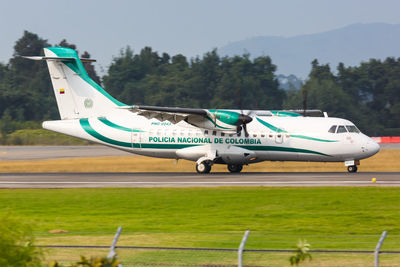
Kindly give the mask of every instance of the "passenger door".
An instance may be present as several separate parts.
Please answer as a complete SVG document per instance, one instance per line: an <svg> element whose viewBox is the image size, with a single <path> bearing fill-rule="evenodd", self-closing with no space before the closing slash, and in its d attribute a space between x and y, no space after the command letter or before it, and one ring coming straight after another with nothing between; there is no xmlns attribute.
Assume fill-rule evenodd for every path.
<svg viewBox="0 0 400 267"><path fill-rule="evenodd" d="M137 131L133 129L132 131L132 135L130 136L132 136L131 141L132 139L132 146L133 150L137 150L141 149L141 140L142 136L141 132Z"/></svg>
<svg viewBox="0 0 400 267"><path fill-rule="evenodd" d="M283 142L284 137L284 133L280 132L275 132L275 142L279 144L282 144Z"/></svg>

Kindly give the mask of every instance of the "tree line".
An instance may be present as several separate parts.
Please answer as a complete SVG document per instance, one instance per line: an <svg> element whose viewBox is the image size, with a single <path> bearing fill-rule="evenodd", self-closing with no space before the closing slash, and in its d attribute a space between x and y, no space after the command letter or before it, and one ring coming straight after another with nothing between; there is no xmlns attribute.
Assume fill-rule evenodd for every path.
<svg viewBox="0 0 400 267"><path fill-rule="evenodd" d="M293 89L286 91L280 88L276 74L277 67L267 55L252 59L249 54L231 57L220 57L215 49L199 57L189 59L180 54L172 56L166 53L160 54L148 46L136 53L129 47L125 47L114 57L104 77L99 77L91 63L84 63L89 75L117 99L127 104L144 104L148 105L211 108L260 109L302 109L304 92L307 92L307 108L312 109L320 109L327 112L331 116L346 118L356 123L363 132L370 135L400 135L400 58L388 58L384 61L373 59L353 67L346 67L341 62L333 72L328 64L320 64L316 59L311 63L312 69L303 86L303 90ZM20 128L36 128L42 120L59 119L58 112L46 64L21 58L25 55L43 55L43 48L51 46L48 41L31 32L25 31L22 37L15 42L13 57L5 64L0 64L0 130L3 135ZM76 45L62 40L53 46L62 46L77 49ZM85 51L80 56L90 59L90 54Z"/></svg>

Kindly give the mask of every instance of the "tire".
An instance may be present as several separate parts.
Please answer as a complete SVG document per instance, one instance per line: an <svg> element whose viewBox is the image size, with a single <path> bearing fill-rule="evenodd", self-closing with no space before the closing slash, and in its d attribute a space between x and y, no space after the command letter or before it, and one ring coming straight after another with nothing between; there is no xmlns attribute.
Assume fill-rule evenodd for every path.
<svg viewBox="0 0 400 267"><path fill-rule="evenodd" d="M243 167L243 165L232 164L228 164L227 166L228 170L232 173L237 173L241 172L241 171Z"/></svg>
<svg viewBox="0 0 400 267"><path fill-rule="evenodd" d="M353 165L354 166L348 166L348 171L349 173L353 173L357 172L358 169L357 166Z"/></svg>
<svg viewBox="0 0 400 267"><path fill-rule="evenodd" d="M210 172L211 171L211 167L210 164L205 161L201 162L201 163L196 165L196 171L201 174L205 174Z"/></svg>

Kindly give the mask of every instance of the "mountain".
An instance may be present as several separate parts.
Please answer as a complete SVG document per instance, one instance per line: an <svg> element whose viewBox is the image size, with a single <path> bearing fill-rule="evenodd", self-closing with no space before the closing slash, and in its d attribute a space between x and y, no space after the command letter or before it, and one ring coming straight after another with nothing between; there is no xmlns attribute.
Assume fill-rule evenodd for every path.
<svg viewBox="0 0 400 267"><path fill-rule="evenodd" d="M320 33L290 37L263 36L251 38L244 40L230 43L218 49L218 53L223 56L241 55L248 52L252 58L260 56L271 56L272 62L278 66L277 73L286 74L293 74L304 79L307 77L311 68L311 61L316 58L322 64L330 63L331 69L335 70L339 62L343 62L345 65L350 66L358 65L361 61L367 61L371 58L384 59L387 57L400 57L400 24L394 24L375 23L371 24L355 24L329 31Z"/></svg>
<svg viewBox="0 0 400 267"><path fill-rule="evenodd" d="M288 91L292 89L301 89L302 85L303 85L303 81L294 75L293 74L289 75L278 74L277 77L279 83L279 87L284 90Z"/></svg>

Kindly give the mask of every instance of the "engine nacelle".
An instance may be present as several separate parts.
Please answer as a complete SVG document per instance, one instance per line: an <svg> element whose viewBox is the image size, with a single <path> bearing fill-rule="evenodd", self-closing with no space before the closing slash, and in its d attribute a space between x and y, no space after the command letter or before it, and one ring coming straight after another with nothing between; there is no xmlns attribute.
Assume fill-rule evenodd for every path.
<svg viewBox="0 0 400 267"><path fill-rule="evenodd" d="M256 158L256 152L252 151L242 148L234 146L228 146L226 149L217 151L217 154L225 163L230 164L239 164L243 165L244 164L248 164L248 163Z"/></svg>
<svg viewBox="0 0 400 267"><path fill-rule="evenodd" d="M242 125L243 123L247 123L252 120L249 116L241 114L235 111L221 110L207 110L207 116L191 116L185 119L186 122L200 128L205 128L205 129L222 131L232 133L236 133L238 125Z"/></svg>

